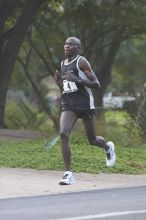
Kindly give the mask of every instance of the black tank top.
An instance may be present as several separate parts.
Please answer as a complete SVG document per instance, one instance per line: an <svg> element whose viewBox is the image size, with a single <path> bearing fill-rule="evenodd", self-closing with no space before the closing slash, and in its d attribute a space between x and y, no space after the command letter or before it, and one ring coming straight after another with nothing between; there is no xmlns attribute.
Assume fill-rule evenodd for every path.
<svg viewBox="0 0 146 220"><path fill-rule="evenodd" d="M91 89L87 87L82 84L68 81L65 80L64 82L63 80L64 88L62 95L61 102L62 106L62 110L74 110L72 111L95 109L94 102L93 93L92 95ZM61 69L62 75L63 77L68 71L68 73L70 72L75 75L75 76L80 77L83 79L87 79L86 75L84 73L79 67L78 63L79 61L82 57L78 55L76 58L69 63L65 63L65 61L62 61L61 65Z"/></svg>

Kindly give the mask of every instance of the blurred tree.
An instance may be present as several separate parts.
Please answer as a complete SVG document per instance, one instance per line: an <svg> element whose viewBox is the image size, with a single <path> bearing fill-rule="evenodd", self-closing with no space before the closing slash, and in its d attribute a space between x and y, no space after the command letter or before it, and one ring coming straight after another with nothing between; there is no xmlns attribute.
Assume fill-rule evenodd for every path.
<svg viewBox="0 0 146 220"><path fill-rule="evenodd" d="M63 55L63 46L65 38L72 35L80 38L82 42L82 53L91 63L102 85L102 89L98 90L95 94L98 105L102 107L102 99L107 87L111 81L111 72L114 61L121 44L127 39L136 38L146 32L146 8L144 0L137 1L131 0L124 1L120 0L112 0L108 1L104 0L96 0L92 1L88 0L68 0L52 1L52 4L49 4L41 10L37 19L33 20L34 16L39 8L45 0L20 1L12 0L10 1L6 0L0 5L0 9L5 6L4 2L11 2L10 12L15 11L16 15L11 17L6 16L2 19L3 23L2 36L7 36L7 40L3 41L1 36L0 38L3 46L6 45L6 52L9 48L8 46L11 42L19 45L15 53L13 53L14 46L8 54L8 58L12 57L11 63L5 60L0 48L0 58L2 57L6 62L0 62L1 73L3 72L4 67L11 66L9 69L9 74L2 74L0 76L0 100L1 118L0 123L2 127L4 123L4 111L6 92L10 78L12 68L16 59L16 56L24 38L27 33L27 40L23 44L27 50L32 46L33 53L33 57L29 63L29 72L31 72L33 79L41 79L53 74L54 69L58 67ZM28 11L27 19L25 24L21 23L21 29L18 28L22 18L24 18L26 7ZM21 50L19 54L19 60L24 61L25 56L21 46ZM8 22L7 18L9 18L10 28L4 26ZM30 29L28 28L29 24L32 24L32 19L33 21L33 27ZM5 87L1 87L3 80L4 82ZM3 29L8 29L5 34ZM23 8L25 6L24 10L19 10ZM19 41L15 40L19 37ZM33 71L35 67L37 71ZM33 13L31 11L33 7ZM36 57L36 63L34 60ZM3 93L1 96L1 90ZM14 7L19 5L19 7ZM30 46L24 44L29 44Z"/></svg>
<svg viewBox="0 0 146 220"><path fill-rule="evenodd" d="M145 137L146 133L146 83L145 81L143 88L141 96L141 100L142 98L139 108L138 117L138 121L142 129L144 136L145 138L146 136Z"/></svg>
<svg viewBox="0 0 146 220"><path fill-rule="evenodd" d="M110 86L109 87L110 91L112 91L116 93L122 94L126 92L130 95L135 95L142 92L144 82L146 82L146 76L145 72L146 68L146 61L145 63L146 55L146 44L145 40L146 36L144 36L140 39L128 40L124 42L121 46L114 63L113 68L113 75L114 77L112 82Z"/></svg>
<svg viewBox="0 0 146 220"><path fill-rule="evenodd" d="M40 7L45 1L46 0L33 0L29 1L29 0L25 1L13 0L1 0L0 9L0 126L1 128L5 127L4 118L4 113L6 97L8 86L11 76L16 59L20 48L26 34L29 30L29 27L31 24L35 15L38 11Z"/></svg>

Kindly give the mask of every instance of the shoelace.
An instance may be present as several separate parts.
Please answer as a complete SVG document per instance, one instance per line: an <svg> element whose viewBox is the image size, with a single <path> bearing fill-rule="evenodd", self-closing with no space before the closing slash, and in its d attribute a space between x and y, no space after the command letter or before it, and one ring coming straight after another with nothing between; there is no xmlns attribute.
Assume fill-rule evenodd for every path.
<svg viewBox="0 0 146 220"><path fill-rule="evenodd" d="M67 179L68 174L65 174L63 177L63 179Z"/></svg>

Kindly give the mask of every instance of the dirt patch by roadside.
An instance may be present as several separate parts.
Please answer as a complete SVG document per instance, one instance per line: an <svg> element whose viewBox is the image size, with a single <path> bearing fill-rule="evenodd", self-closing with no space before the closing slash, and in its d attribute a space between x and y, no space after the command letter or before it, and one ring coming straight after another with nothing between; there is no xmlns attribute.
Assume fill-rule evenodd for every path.
<svg viewBox="0 0 146 220"><path fill-rule="evenodd" d="M72 185L64 186L60 186L58 183L61 178L64 172L60 171L36 170L32 169L7 168L0 168L0 199L8 198L23 197L29 196L46 195L54 193L62 193L75 192L91 190L103 189L119 187L135 186L140 185L146 185L146 175L137 175L115 174L100 174L78 173L74 173L76 183Z"/></svg>
<svg viewBox="0 0 146 220"><path fill-rule="evenodd" d="M19 130L5 129L0 129L0 138L7 139L23 140L26 139L35 138L48 137L48 136L47 132L36 131L30 130L22 130L24 129Z"/></svg>

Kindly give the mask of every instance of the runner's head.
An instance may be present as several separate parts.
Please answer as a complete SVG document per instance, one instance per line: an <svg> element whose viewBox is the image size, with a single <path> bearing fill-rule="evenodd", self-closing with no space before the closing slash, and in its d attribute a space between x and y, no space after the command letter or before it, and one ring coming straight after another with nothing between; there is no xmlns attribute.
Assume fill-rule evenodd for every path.
<svg viewBox="0 0 146 220"><path fill-rule="evenodd" d="M80 46L81 48L81 43L80 39L79 39L75 37L70 37L66 39L64 46L64 52L66 57L72 57L78 54L79 52Z"/></svg>

